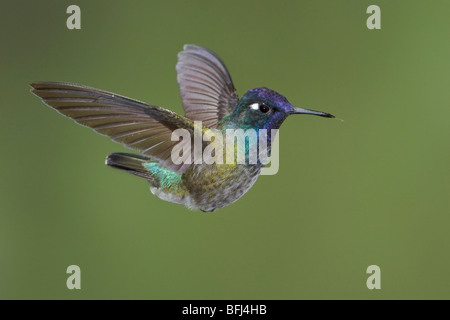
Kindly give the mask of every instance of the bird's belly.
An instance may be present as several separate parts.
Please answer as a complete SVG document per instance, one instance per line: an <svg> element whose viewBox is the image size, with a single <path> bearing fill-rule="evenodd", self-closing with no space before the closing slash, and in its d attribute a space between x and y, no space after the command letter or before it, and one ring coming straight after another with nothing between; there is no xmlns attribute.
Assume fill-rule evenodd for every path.
<svg viewBox="0 0 450 320"><path fill-rule="evenodd" d="M201 165L193 165L185 175L183 181L188 189L192 200L197 208L203 211L213 211L228 205L236 201L248 191L256 181L261 171L260 167L244 165L209 165L203 164Z"/></svg>

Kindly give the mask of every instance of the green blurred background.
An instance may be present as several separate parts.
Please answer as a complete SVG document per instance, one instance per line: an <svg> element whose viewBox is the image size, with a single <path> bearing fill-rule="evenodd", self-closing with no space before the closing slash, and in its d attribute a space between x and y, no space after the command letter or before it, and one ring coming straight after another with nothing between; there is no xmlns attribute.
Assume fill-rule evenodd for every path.
<svg viewBox="0 0 450 320"><path fill-rule="evenodd" d="M83 298L208 299L450 299L450 124L450 30L448 1L129 1L27 1L2 2L0 17L0 136L2 149L0 179L0 299L79 299ZM333 113L344 121L305 116L287 119L280 132L280 170L276 176L263 176L239 202L209 215L159 200L150 193L147 182L104 165L105 155L126 149L54 112L29 92L29 82L43 80L75 82L107 90L182 112L175 71L176 56L186 42L214 49L226 63L240 94L253 87L266 86L286 95L294 105ZM71 3L81 6L82 30L66 29L66 9ZM73 263L81 267L81 291L66 289L66 268ZM373 3L381 6L381 30L366 29L366 8ZM366 289L366 268L373 263L381 268L381 290Z"/></svg>

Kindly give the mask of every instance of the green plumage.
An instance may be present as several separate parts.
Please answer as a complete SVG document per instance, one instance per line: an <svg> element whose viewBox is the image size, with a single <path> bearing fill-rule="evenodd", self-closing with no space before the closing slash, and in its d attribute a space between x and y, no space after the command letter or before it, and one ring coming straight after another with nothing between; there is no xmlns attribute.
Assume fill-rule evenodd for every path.
<svg viewBox="0 0 450 320"><path fill-rule="evenodd" d="M148 162L143 165L150 173L150 174L159 184L155 185L165 192L170 192L177 193L182 186L182 176L170 170L160 166L158 163L152 162Z"/></svg>

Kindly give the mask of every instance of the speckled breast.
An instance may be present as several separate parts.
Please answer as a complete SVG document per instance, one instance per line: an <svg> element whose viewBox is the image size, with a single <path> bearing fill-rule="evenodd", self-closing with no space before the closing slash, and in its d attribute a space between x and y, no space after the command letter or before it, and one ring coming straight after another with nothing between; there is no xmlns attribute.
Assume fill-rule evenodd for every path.
<svg viewBox="0 0 450 320"><path fill-rule="evenodd" d="M183 176L183 181L190 193L191 198L199 209L203 211L210 212L228 205L236 201L248 191L256 181L261 171L261 167L254 165L236 164L230 165L226 164L216 165L201 164L199 165L193 165Z"/></svg>

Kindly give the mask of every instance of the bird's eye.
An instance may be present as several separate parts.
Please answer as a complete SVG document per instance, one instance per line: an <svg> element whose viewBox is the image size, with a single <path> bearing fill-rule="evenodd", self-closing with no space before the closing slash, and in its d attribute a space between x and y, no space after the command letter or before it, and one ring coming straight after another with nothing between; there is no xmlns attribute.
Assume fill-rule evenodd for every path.
<svg viewBox="0 0 450 320"><path fill-rule="evenodd" d="M258 110L262 113L266 113L270 111L271 108L267 105L263 103L254 103L250 105L250 108L253 110Z"/></svg>
<svg viewBox="0 0 450 320"><path fill-rule="evenodd" d="M265 104L260 104L259 107L260 112L265 113L269 112L270 111L270 107Z"/></svg>

